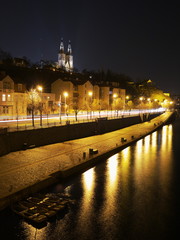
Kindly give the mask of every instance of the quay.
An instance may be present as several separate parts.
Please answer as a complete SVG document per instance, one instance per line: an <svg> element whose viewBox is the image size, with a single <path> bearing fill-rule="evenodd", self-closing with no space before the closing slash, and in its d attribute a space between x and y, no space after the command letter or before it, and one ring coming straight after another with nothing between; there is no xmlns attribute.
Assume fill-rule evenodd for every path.
<svg viewBox="0 0 180 240"><path fill-rule="evenodd" d="M149 121L137 124L118 130L111 132L79 139L38 147L36 148L12 152L6 155L0 157L0 210L2 210L14 202L19 200L41 190L42 189L62 179L86 170L87 169L95 165L99 161L106 157L110 156L140 139L159 128L169 120L172 116L174 112L166 112Z"/></svg>

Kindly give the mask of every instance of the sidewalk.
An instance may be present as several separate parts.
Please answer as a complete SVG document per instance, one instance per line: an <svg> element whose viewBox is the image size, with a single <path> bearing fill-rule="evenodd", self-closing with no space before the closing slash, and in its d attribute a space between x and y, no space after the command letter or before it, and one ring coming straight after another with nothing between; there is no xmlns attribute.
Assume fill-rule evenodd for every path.
<svg viewBox="0 0 180 240"><path fill-rule="evenodd" d="M65 171L80 164L92 159L92 157L89 158L89 148L98 149L98 154L94 154L95 158L112 150L118 147L129 144L133 141L139 139L150 132L154 131L158 127L170 117L172 113L171 112L167 112L153 119L150 122L146 122L108 133L70 141L40 147L28 150L10 153L4 156L0 157L0 209L2 208L1 203L5 199L20 191L40 182L50 177L50 175L59 171ZM123 143L121 141L122 136L128 140ZM86 152L86 158L82 157L84 152ZM135 139L131 139L133 135Z"/></svg>

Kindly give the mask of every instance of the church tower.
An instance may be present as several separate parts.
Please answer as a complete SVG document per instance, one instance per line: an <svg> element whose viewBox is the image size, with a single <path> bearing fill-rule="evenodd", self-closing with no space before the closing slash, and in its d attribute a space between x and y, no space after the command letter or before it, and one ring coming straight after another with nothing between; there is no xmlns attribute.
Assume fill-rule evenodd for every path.
<svg viewBox="0 0 180 240"><path fill-rule="evenodd" d="M71 43L69 40L67 52L66 54L66 58L65 67L67 71L72 71L73 69L73 59L72 52Z"/></svg>
<svg viewBox="0 0 180 240"><path fill-rule="evenodd" d="M63 39L61 39L60 47L58 55L58 67L60 68L64 68L65 67L66 57L66 56L64 52L64 46Z"/></svg>

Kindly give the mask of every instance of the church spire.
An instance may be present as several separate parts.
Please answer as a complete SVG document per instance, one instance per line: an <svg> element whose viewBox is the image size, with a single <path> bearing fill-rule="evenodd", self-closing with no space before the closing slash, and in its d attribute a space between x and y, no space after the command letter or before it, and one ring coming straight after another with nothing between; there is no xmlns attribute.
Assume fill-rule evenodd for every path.
<svg viewBox="0 0 180 240"><path fill-rule="evenodd" d="M63 38L61 38L60 47L60 51L58 52L63 53L64 53L64 47Z"/></svg>
<svg viewBox="0 0 180 240"><path fill-rule="evenodd" d="M71 41L69 40L67 52L67 54L71 55L72 54Z"/></svg>

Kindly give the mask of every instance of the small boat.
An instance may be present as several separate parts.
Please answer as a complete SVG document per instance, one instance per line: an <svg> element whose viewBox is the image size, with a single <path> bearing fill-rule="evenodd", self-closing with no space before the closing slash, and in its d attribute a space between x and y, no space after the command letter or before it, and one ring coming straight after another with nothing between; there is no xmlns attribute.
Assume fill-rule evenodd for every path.
<svg viewBox="0 0 180 240"><path fill-rule="evenodd" d="M50 221L50 222L55 218L61 219L68 211L68 209L69 205L73 203L73 200L71 200L69 195L63 194L48 194L46 195L39 195L31 197L29 197L26 199L18 202L12 205L12 210L21 217L29 223L34 226L38 228L41 228L47 225L47 222Z"/></svg>
<svg viewBox="0 0 180 240"><path fill-rule="evenodd" d="M12 205L12 210L21 217L29 223L35 227L40 228L45 227L47 224L47 216L46 216L39 212L34 209L29 208L24 206L24 205L20 203L17 203Z"/></svg>

